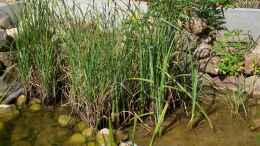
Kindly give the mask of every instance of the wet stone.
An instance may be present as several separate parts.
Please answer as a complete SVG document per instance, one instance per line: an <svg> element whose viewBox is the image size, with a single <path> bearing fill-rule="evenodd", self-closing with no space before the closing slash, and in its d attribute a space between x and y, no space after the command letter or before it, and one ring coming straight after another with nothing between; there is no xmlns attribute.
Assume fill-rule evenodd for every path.
<svg viewBox="0 0 260 146"><path fill-rule="evenodd" d="M36 112L37 112L41 110L41 105L39 104L31 104L29 109L31 110L29 111Z"/></svg>
<svg viewBox="0 0 260 146"><path fill-rule="evenodd" d="M109 137L109 129L105 128L102 129L97 133L96 138L97 143L101 145L107 143L108 143Z"/></svg>
<svg viewBox="0 0 260 146"><path fill-rule="evenodd" d="M80 132L87 128L88 126L88 124L86 122L82 121L78 122L75 126L75 131Z"/></svg>
<svg viewBox="0 0 260 146"><path fill-rule="evenodd" d="M74 119L69 115L60 115L58 118L58 122L61 127L65 127L73 125Z"/></svg>
<svg viewBox="0 0 260 146"><path fill-rule="evenodd" d="M71 144L71 146L76 145L80 145L84 144L86 140L84 136L83 135L79 133L76 133L74 134L70 137L68 141L65 142L65 144L66 146L70 146Z"/></svg>
<svg viewBox="0 0 260 146"><path fill-rule="evenodd" d="M93 137L95 133L95 129L91 127L84 129L81 134L85 137L88 138L89 138Z"/></svg>

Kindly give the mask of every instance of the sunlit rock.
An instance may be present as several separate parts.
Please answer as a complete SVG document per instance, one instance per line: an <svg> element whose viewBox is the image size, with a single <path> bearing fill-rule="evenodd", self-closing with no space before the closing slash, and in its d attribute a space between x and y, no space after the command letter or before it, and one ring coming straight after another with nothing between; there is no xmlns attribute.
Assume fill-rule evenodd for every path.
<svg viewBox="0 0 260 146"><path fill-rule="evenodd" d="M8 36L14 39L17 37L18 33L17 28L13 28L9 29L6 29L6 32Z"/></svg>
<svg viewBox="0 0 260 146"><path fill-rule="evenodd" d="M18 97L16 101L16 105L20 107L24 106L26 104L27 98L25 95L22 95L18 96Z"/></svg>

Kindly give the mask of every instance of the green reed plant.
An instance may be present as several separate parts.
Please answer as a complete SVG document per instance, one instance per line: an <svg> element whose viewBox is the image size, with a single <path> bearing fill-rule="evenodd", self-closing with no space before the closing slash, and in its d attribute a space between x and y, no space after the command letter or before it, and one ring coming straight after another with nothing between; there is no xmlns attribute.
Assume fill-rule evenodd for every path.
<svg viewBox="0 0 260 146"><path fill-rule="evenodd" d="M51 6L51 3L47 0L40 1L36 0L26 0L21 12L21 16L18 16L19 20L18 29L18 38L16 42L16 46L18 51L18 57L17 55L18 63L18 67L23 81L26 87L33 86L40 86L42 95L44 99L51 96L55 96L55 81L54 79L56 66L55 65L55 44L53 40L54 33L55 29L54 15L54 11Z"/></svg>
<svg viewBox="0 0 260 146"><path fill-rule="evenodd" d="M62 11L63 15L57 15L52 7L56 5L47 0L28 0L25 6L23 15L21 16L18 30L19 32L17 43L19 69L25 84L33 85L42 88L43 97L57 96L57 92L65 88L67 92L63 93L67 98L72 107L78 112L81 117L90 122L91 125L97 125L104 119L108 120L111 115L119 115L124 111L129 111L133 113L141 114L153 112L153 118L156 125L156 131L161 131L160 126L164 117L168 111L174 110L175 105L192 106L191 118L193 119L196 112L202 112L204 116L208 119L205 112L199 103L200 87L198 74L196 69L196 61L192 57L192 52L195 47L189 37L190 34L178 27L178 20L185 20L195 16L201 16L205 17L218 15L209 3L199 0L194 2L186 0L180 1L171 1L163 0L159 3L155 1L151 3L150 10L145 14L130 10L126 15L131 15L122 21L122 25L116 27L116 12L112 11L106 20L99 12L87 11L86 15L79 9L81 17L74 13L77 8L71 9L65 5ZM65 82L64 86L57 86L57 82L62 78ZM60 73L60 68L64 70ZM90 16L87 18L81 16Z"/></svg>
<svg viewBox="0 0 260 146"><path fill-rule="evenodd" d="M112 27L104 28L100 15L91 13L89 14L95 19L90 21L80 20L76 20L74 16L68 14L65 19L66 21L69 17L71 21L69 22L67 27L68 31L65 31L64 44L66 54L65 55L67 59L69 83L70 89L69 101L73 104L75 104L76 109L85 114L83 115L91 124L95 125L103 116L110 116L110 113L115 114L128 109L128 98L125 90L129 88L125 81L129 78L132 72L133 50L124 47L122 36L120 29ZM113 21L111 17L111 25L109 21L107 26L112 26ZM107 32L103 30L107 28Z"/></svg>

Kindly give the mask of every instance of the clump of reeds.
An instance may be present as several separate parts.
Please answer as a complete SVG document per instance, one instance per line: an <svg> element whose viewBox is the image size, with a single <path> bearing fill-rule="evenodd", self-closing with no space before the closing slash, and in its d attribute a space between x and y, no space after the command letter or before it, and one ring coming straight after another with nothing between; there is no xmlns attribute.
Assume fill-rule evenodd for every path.
<svg viewBox="0 0 260 146"><path fill-rule="evenodd" d="M105 22L102 14L91 11L84 12L78 8L77 12L82 12L81 17L73 13L77 7L71 9L65 5L61 10L62 14L58 13L53 9L57 3L46 0L28 0L23 10L18 29L19 33L17 42L18 60L18 67L25 85L28 87L36 87L40 90L43 100L62 96L67 97L67 101L79 114L83 118L93 125L98 125L103 118L107 119L112 116L115 121L119 123L121 119L129 119L126 111L137 114L141 114L151 112L152 118L157 126L155 135L160 132L160 126L167 112L174 111L176 107L180 106L187 107L192 107L191 122L197 112L205 113L199 104L200 86L200 79L196 67L196 61L192 55L194 47L191 39L189 39L189 33L178 26L178 21L183 21L193 16L202 16L206 17L207 11L214 13L216 11L212 7L207 8L210 4L199 1L194 2L186 0L181 3L177 1L170 1L164 0L160 3L154 2L150 3L150 10L146 13L141 13L137 10L128 9L125 19L121 20L121 25L116 25L117 21L117 12L121 10L112 11L106 18ZM193 12L195 6L201 11ZM210 18L214 18L214 15L210 13ZM28 88L29 94L32 88ZM82 16L89 16L87 19Z"/></svg>

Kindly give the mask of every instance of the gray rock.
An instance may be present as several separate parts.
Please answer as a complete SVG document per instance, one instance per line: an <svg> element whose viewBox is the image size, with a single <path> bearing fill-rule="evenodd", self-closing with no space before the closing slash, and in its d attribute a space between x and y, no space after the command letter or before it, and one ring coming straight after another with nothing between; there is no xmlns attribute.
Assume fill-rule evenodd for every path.
<svg viewBox="0 0 260 146"><path fill-rule="evenodd" d="M212 45L211 45L207 43L201 43L196 49L194 53L194 57L201 59L209 57L212 49Z"/></svg>
<svg viewBox="0 0 260 146"><path fill-rule="evenodd" d="M220 59L218 57L214 57L210 59L204 59L200 60L199 69L201 71L207 73L211 75L218 75L219 71L218 66Z"/></svg>
<svg viewBox="0 0 260 146"><path fill-rule="evenodd" d="M0 13L0 28L5 29L9 29L13 27L11 18L8 16L8 14L1 12Z"/></svg>
<svg viewBox="0 0 260 146"><path fill-rule="evenodd" d="M1 62L4 66L9 67L13 65L14 65L15 61L14 55L15 57L15 52L9 52L11 51L7 52L0 52L0 64Z"/></svg>
<svg viewBox="0 0 260 146"><path fill-rule="evenodd" d="M24 92L24 91L20 82L18 72L15 66L14 65L7 68L4 73L0 78L0 102L7 104L13 101L20 95Z"/></svg>

